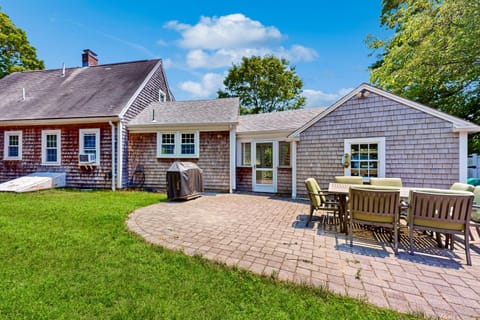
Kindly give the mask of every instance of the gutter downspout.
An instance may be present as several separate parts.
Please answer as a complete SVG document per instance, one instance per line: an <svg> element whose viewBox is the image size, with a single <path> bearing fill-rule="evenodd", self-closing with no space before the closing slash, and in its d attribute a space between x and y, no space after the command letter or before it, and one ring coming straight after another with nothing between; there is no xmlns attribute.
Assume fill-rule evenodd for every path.
<svg viewBox="0 0 480 320"><path fill-rule="evenodd" d="M295 140L291 141L291 156L292 176L292 199L296 199L297 197L297 143Z"/></svg>
<svg viewBox="0 0 480 320"><path fill-rule="evenodd" d="M231 125L230 128L229 134L229 138L230 146L229 145L230 153L230 161L229 166L230 172L229 176L230 180L229 189L229 193L233 193L233 192L236 188L236 149L235 151L236 143L236 130L235 126Z"/></svg>
<svg viewBox="0 0 480 320"><path fill-rule="evenodd" d="M111 154L112 158L111 162L112 180L112 191L116 191L116 176L115 165L116 161L115 156L115 126L112 122L110 119L109 124L111 127Z"/></svg>
<svg viewBox="0 0 480 320"><path fill-rule="evenodd" d="M468 133L466 132L460 132L459 135L459 182L463 183L467 183L468 173Z"/></svg>

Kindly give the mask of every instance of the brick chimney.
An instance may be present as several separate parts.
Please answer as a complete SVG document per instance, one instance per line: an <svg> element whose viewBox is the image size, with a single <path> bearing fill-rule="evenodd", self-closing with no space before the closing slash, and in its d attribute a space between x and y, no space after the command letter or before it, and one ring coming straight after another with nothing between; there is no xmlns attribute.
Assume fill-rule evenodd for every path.
<svg viewBox="0 0 480 320"><path fill-rule="evenodd" d="M98 61L97 54L92 51L89 49L85 49L83 50L82 59L82 65L83 67L94 66L98 65Z"/></svg>

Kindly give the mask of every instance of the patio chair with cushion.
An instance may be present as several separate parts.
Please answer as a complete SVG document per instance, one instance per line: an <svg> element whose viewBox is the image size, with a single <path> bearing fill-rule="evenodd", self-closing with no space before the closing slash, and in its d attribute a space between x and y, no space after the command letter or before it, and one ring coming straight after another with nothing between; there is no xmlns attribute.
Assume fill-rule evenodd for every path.
<svg viewBox="0 0 480 320"><path fill-rule="evenodd" d="M397 187L401 188L402 186L402 182L401 178L381 178L371 177L370 180L370 185L377 186L382 186Z"/></svg>
<svg viewBox="0 0 480 320"><path fill-rule="evenodd" d="M474 196L472 192L449 190L451 191L439 190L411 190L410 193L408 214L408 218L410 242L410 254L414 254L414 230L433 231L439 233L444 233L450 235L457 234L464 235L464 241L467 264L471 266L471 260L469 248L469 226ZM453 249L453 240L450 243L450 249Z"/></svg>
<svg viewBox="0 0 480 320"><path fill-rule="evenodd" d="M350 246L353 246L353 224L371 225L393 229L393 235L392 240L394 244L394 253L398 254L398 232L399 224L400 202L400 190L372 188L364 188L363 187L350 187L349 196L350 224L349 224Z"/></svg>
<svg viewBox="0 0 480 320"><path fill-rule="evenodd" d="M310 203L310 214L307 220L306 227L311 222L314 210L325 212L327 221L329 217L329 213L333 213L333 217L335 220L335 215L339 213L339 204L335 194L327 192L322 191L319 186L317 182L314 178L309 178L305 180L305 184L309 195ZM324 226L326 221L324 220Z"/></svg>
<svg viewBox="0 0 480 320"><path fill-rule="evenodd" d="M470 243L472 244L476 244L476 245L480 244L480 186L476 186L473 191L474 195L474 203L471 216L470 227Z"/></svg>
<svg viewBox="0 0 480 320"><path fill-rule="evenodd" d="M337 183L347 184L362 185L363 183L363 178L360 176L335 176L334 178L334 182Z"/></svg>
<svg viewBox="0 0 480 320"><path fill-rule="evenodd" d="M473 192L474 190L474 186L472 185L462 183L458 183L458 182L451 185L450 190L465 191Z"/></svg>
<svg viewBox="0 0 480 320"><path fill-rule="evenodd" d="M471 220L477 223L480 223L480 186L476 186L473 191L474 195L474 202L473 209L471 217Z"/></svg>

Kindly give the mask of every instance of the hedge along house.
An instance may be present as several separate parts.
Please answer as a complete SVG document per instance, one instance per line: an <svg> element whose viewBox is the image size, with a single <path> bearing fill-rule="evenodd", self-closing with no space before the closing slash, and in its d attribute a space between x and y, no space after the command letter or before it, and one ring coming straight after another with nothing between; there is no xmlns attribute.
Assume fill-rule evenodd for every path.
<svg viewBox="0 0 480 320"><path fill-rule="evenodd" d="M98 61L95 53L87 49L82 56L83 67L13 73L0 80L0 183L36 172L65 172L67 186L82 188L124 188L128 183L127 135L125 124L153 101L173 99L163 69L161 60L140 61L102 65L97 65Z"/></svg>
<svg viewBox="0 0 480 320"><path fill-rule="evenodd" d="M238 122L239 102L238 97L212 100L182 101L153 103L128 124L129 136L129 174L133 179L134 185L150 189L166 191L166 172L174 161L187 161L196 163L203 171L204 190L233 192L235 188L235 152L236 130Z"/></svg>
<svg viewBox="0 0 480 320"><path fill-rule="evenodd" d="M480 131L480 127L474 124L384 91L367 84L362 84L322 113L316 116L293 133L288 137L297 141L295 186L292 195L306 197L304 182L308 177L315 177L322 188L327 188L329 182L333 181L335 176L345 175L363 176L365 182L371 177L400 177L404 185L410 187L427 187L448 188L454 182L467 182L468 134ZM350 158L349 163L342 164L342 159L346 153Z"/></svg>

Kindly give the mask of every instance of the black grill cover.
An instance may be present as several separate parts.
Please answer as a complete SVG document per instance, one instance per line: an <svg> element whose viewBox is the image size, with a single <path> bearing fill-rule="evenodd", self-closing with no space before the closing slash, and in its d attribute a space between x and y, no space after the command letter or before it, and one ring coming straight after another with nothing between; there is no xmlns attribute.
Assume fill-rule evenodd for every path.
<svg viewBox="0 0 480 320"><path fill-rule="evenodd" d="M168 199L171 200L181 199L186 200L200 196L200 192L203 192L203 183L202 170L195 163L189 162L183 162L177 161L172 164L166 173L167 185L167 191Z"/></svg>

